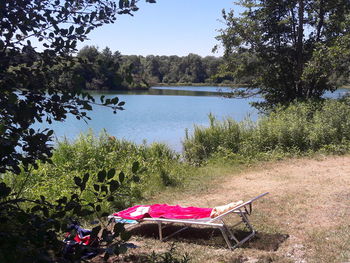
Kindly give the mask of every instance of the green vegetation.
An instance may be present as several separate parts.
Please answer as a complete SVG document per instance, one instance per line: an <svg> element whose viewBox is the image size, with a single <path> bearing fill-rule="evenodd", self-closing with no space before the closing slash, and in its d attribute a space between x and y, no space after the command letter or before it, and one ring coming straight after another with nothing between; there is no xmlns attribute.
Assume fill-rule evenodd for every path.
<svg viewBox="0 0 350 263"><path fill-rule="evenodd" d="M124 177L124 184L118 190L119 195L111 202L105 202L103 207L111 211L122 208L136 201L151 195L163 189L168 186L175 186L180 184L188 167L180 161L180 156L163 144L154 143L149 146L145 145L139 145L129 142L115 139L102 132L99 137L95 137L92 133L85 135L81 135L75 142L71 143L66 140L58 143L53 153L50 163L46 163L38 162L38 169L31 172L31 176L27 179L27 173L22 170L22 173L15 177L11 174L6 175L4 182L15 191L26 181L23 191L24 198L36 199L43 195L50 201L67 196L71 191L70 187L74 184L75 177L79 177L87 173L91 175L90 182L86 186L87 189L93 189L95 184L98 180L98 172L102 170L107 170L114 169L117 175ZM91 202L94 198L92 192L86 191L82 197ZM137 173L137 183L132 180L135 175L133 171L135 163L140 167Z"/></svg>
<svg viewBox="0 0 350 263"><path fill-rule="evenodd" d="M81 89L94 90L148 89L150 85L196 84L204 83L216 85L223 84L234 84L233 80L229 75L225 76L218 76L219 68L224 59L208 56L203 58L195 54L190 54L184 57L174 56L158 56L150 55L145 57L134 55L122 55L117 51L113 53L108 47L100 51L95 46L85 46L78 52L77 57L78 61L67 76L63 78L66 80L75 79L75 86Z"/></svg>
<svg viewBox="0 0 350 263"><path fill-rule="evenodd" d="M95 46L86 46L78 52L76 58L77 60L74 66L62 75L63 81L69 81L74 80L74 87L83 90L119 90L142 89L148 89L149 85L143 75L134 70L134 64L124 61L123 56L118 51L113 53L107 47L100 52Z"/></svg>
<svg viewBox="0 0 350 263"><path fill-rule="evenodd" d="M36 189L28 188L27 184L40 179L34 172L40 162L51 162L53 146L49 143L52 139L53 131L48 129L35 130L30 127L36 122L64 121L69 113L78 119L88 120L87 112L92 109L92 104L98 104L109 107L115 112L122 109L123 103L116 98L97 101L75 84L81 80L69 74L78 61L73 55L76 50L78 41L86 40L89 32L102 25L115 22L117 15L132 14L139 9L135 6L138 1L119 0L117 5L114 1L103 0L61 1L57 0L29 1L3 1L0 6L0 165L0 262L52 262L65 261L59 256L62 249L62 233L66 231L67 219L71 216L82 218L94 216L99 219L105 214L101 207L105 202L113 201L114 195L122 194L124 179L122 175L116 176L114 169L103 169L93 174L87 173L72 177L71 183L68 187L67 195L61 198L54 196L34 195L29 192ZM102 230L104 226L100 220L101 224L93 229L92 237L96 237L101 229L102 240L109 249L106 254L106 259L110 254L119 253L126 250L122 243L129 238L120 227L113 231L106 229ZM136 182L139 165L136 161L132 169L133 176L132 180ZM93 181L94 189L87 189L93 178L98 180ZM33 38L41 48L34 47L31 42ZM6 184L6 179L12 184L13 188ZM86 198L89 192L95 198ZM145 0L145 2L155 3L155 0Z"/></svg>
<svg viewBox="0 0 350 263"><path fill-rule="evenodd" d="M252 0L242 0L237 2L243 7L243 12L237 16L232 9L228 12L223 11L223 18L226 24L217 38L225 49L225 64L222 68L222 72L226 72L235 78L244 79L250 84L250 89L240 95L245 95L260 93L264 100L255 104L265 110L269 110L281 104L285 105L291 102L319 98L327 91L332 91L338 88L342 81L349 81L349 62L350 2L346 0L325 1L321 0L272 1Z"/></svg>
<svg viewBox="0 0 350 263"><path fill-rule="evenodd" d="M313 153L316 152L339 153L340 154L350 151L350 121L349 117L350 111L349 102L348 98L340 101L334 100L327 100L321 103L315 103L309 102L292 104L286 108L282 106L278 107L268 115L262 117L255 123L249 120L237 122L229 118L221 122L217 121L213 116L210 116L210 125L208 128L202 127L195 127L194 135L187 135L184 144L185 156L188 161L195 164L199 164L211 158L218 159L222 158L241 161L256 159L261 160L267 160L276 157L281 157Z"/></svg>
<svg viewBox="0 0 350 263"><path fill-rule="evenodd" d="M237 122L229 118L223 121L216 120L214 116L209 116L210 124L208 128L196 126L193 135L188 135L183 143L184 147L183 156L170 149L167 145L158 143L137 145L131 142L117 139L103 132L97 137L90 133L81 136L73 143L66 140L59 142L53 152L50 162L37 162L38 169L30 171L31 176L24 170L16 177L9 173L4 178L4 182L15 191L19 191L19 187L25 186L22 190L24 198L37 199L43 194L50 201L69 195L71 185L75 184L75 177L80 177L85 174L91 174L90 182L86 185L86 189L94 189L94 185L98 180L98 173L102 170L115 170L115 174L123 178L123 184L118 190L118 197L111 202L103 202L103 208L111 210L119 209L136 202L153 196L167 187L180 187L184 181L204 172L194 166L208 163L227 163L234 165L260 160L267 160L304 155L308 155L319 152L326 153L343 154L350 151L350 100L346 98L341 100L326 100L321 103L308 102L289 105L287 108L281 106L268 115L260 117L256 123L248 119L241 122ZM94 197L88 192L82 196L88 201L92 201ZM133 171L137 163L137 174Z"/></svg>

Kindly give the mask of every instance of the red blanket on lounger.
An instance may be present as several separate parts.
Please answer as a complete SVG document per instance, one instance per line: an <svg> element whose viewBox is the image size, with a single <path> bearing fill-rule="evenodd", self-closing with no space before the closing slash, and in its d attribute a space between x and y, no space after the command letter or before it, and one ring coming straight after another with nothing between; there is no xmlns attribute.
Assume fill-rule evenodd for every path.
<svg viewBox="0 0 350 263"><path fill-rule="evenodd" d="M136 220L148 217L157 218L180 219L196 219L210 217L211 212L212 208L187 207L183 207L176 205L177 206L172 206L165 204L155 204L153 205L140 205L132 207L116 213L114 213L114 216L118 216L122 218L127 219Z"/></svg>

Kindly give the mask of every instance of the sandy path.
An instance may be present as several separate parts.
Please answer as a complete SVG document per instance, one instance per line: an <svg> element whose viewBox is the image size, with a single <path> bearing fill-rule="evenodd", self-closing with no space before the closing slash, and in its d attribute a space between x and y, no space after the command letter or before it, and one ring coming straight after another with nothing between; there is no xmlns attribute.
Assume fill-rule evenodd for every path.
<svg viewBox="0 0 350 263"><path fill-rule="evenodd" d="M338 223L344 216L350 216L350 156L341 156L339 157L328 157L316 159L294 159L285 161L263 164L259 167L231 177L225 177L221 182L216 185L215 189L208 189L209 193L196 195L185 195L183 200L175 200L179 203L186 205L212 206L219 205L233 201L252 197L264 192L271 192L260 204L264 209L270 210L268 206L282 206L281 209L273 209L280 217L287 213L295 220L297 220L301 230L305 227L311 227L315 225L331 226Z"/></svg>
<svg viewBox="0 0 350 263"><path fill-rule="evenodd" d="M176 202L181 204L190 205L207 206L211 207L242 199L246 200L264 192L270 192L270 194L257 202L255 208L256 214L252 216L252 220L260 231L274 232L289 235L289 239L278 248L277 254L294 262L338 262L338 255L343 253L343 258L350 257L350 251L342 251L349 248L349 244L343 244L349 241L349 235L338 229L349 226L350 218L350 156L328 156L315 159L293 159L270 163L265 163L241 173L223 177L216 183L215 188L208 187L206 193L186 194Z"/></svg>
<svg viewBox="0 0 350 263"><path fill-rule="evenodd" d="M213 177L211 182L199 179L195 182L193 191L183 191L164 193L158 201L178 204L211 207L242 199L246 200L264 192L270 192L270 194L256 202L251 219L260 236L253 241L248 247L231 251L225 248L219 248L203 245L206 241L199 244L189 242L182 242L180 238L175 240L179 251L189 253L195 262L278 262L282 263L291 262L298 263L315 262L350 262L350 156L321 156L314 159L292 159L276 162L264 163L238 173L234 171L228 173L223 176ZM134 254L147 253L152 250L163 250L169 245L155 239L135 237L133 241L142 248L134 250ZM276 249L271 250L269 243L273 245L280 236L289 237L279 242Z"/></svg>

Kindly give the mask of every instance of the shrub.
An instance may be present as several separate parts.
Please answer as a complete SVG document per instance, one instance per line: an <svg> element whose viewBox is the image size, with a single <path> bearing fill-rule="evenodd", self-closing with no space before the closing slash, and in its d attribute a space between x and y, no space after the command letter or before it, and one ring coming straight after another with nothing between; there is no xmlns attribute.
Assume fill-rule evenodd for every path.
<svg viewBox="0 0 350 263"><path fill-rule="evenodd" d="M242 157L249 159L253 158L264 159L268 156L273 157L280 158L287 155L297 155L320 151L330 153L344 153L348 151L350 138L350 114L349 99L341 100L327 100L320 102L314 102L298 103L292 104L288 107L279 107L268 115L261 116L255 124L249 118L239 123L229 118L221 122L217 121L213 116L209 116L210 124L208 128L196 126L193 135L189 136L187 133L184 143L185 158L190 162L198 164L221 153L226 152L228 156L234 154L235 158Z"/></svg>
<svg viewBox="0 0 350 263"><path fill-rule="evenodd" d="M180 161L180 156L164 144L154 143L150 145L139 145L123 140L119 140L103 132L97 137L91 132L80 135L76 141L72 142L65 140L58 142L51 159L52 163L38 163L38 169L30 172L30 175L24 171L18 176L5 175L4 181L16 191L23 187L25 188L20 191L28 198L40 198L40 194L46 196L50 201L65 196L70 193L71 185L74 185L74 177L82 176L86 173L91 174L91 179L86 187L93 189L95 183L98 179L98 171L102 170L116 169L116 177L120 176L125 177L125 182L119 190L120 195L112 203L114 209L122 208L143 197L169 186L179 185L182 180L186 165ZM137 176L139 180L135 184L134 179L133 166L135 162L141 167L138 171ZM94 200L93 192L85 191L84 198L88 200Z"/></svg>

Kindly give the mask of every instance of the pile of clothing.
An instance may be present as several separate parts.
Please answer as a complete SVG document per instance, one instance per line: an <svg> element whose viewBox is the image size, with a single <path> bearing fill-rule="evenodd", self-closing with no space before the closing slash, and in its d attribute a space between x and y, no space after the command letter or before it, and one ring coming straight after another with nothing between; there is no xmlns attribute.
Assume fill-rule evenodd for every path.
<svg viewBox="0 0 350 263"><path fill-rule="evenodd" d="M68 231L66 237L63 241L65 244L63 251L63 256L68 259L70 259L73 257L77 257L83 259L89 259L95 257L99 252L99 242L98 238L91 238L91 230L80 227L79 223L75 222L68 226Z"/></svg>

